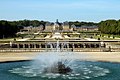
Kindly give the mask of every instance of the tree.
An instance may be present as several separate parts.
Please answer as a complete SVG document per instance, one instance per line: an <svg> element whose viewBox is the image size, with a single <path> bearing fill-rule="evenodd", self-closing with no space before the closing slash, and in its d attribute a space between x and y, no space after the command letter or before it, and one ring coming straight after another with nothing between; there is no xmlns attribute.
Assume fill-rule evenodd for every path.
<svg viewBox="0 0 120 80"><path fill-rule="evenodd" d="M101 33L112 34L120 34L120 20L116 21L118 20L107 20L105 21L101 21L99 24L99 31L103 32Z"/></svg>

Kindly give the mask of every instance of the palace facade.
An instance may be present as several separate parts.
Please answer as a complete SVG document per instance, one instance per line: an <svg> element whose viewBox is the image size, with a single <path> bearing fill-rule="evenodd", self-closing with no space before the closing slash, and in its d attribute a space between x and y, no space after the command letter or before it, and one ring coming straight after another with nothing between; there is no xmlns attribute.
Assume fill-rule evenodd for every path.
<svg viewBox="0 0 120 80"><path fill-rule="evenodd" d="M58 18L55 23L53 23L47 22L45 26L45 31L70 31L70 26L68 22L59 23L58 20Z"/></svg>

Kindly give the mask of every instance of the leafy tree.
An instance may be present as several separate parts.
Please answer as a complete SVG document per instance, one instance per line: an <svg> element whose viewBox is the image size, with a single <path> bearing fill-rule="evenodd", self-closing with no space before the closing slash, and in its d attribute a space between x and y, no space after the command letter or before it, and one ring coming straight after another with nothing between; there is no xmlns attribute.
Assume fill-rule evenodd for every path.
<svg viewBox="0 0 120 80"><path fill-rule="evenodd" d="M101 33L112 34L120 34L120 20L107 20L105 21L101 21L99 24L99 31L103 32Z"/></svg>

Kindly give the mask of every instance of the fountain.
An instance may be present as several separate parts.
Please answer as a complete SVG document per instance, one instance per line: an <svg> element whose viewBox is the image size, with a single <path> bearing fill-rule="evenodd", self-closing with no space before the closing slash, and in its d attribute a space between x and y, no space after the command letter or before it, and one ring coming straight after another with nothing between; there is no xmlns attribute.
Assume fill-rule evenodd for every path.
<svg viewBox="0 0 120 80"><path fill-rule="evenodd" d="M53 73L66 74L72 72L72 69L68 66L67 66L63 63L62 62L62 58L59 56L60 52L59 54L60 51L59 40L57 40L56 48L56 52L58 53L53 54L52 52L53 55L50 54L49 57L51 56L52 59L54 55L56 58L56 60L51 61L51 64L53 65L50 65L44 68L43 72L46 73ZM51 46L51 48L53 48L52 45L49 44L51 43L47 44ZM48 60L50 60L49 58ZM41 60L40 59L40 61L41 61Z"/></svg>
<svg viewBox="0 0 120 80"><path fill-rule="evenodd" d="M46 44L49 45L51 49L48 53L47 48L45 52L40 52L34 60L21 62L2 63L0 63L0 80L120 80L120 75L119 77L120 69L119 71L120 65L119 63L102 62L92 61L86 61L86 57L90 56L89 55L85 55L77 52L71 52L67 50L63 51L61 47L60 46L59 40L58 39L56 43L50 43ZM56 33L51 37L59 39L64 37L59 33ZM69 44L64 42L64 45L61 46L65 47L67 44ZM48 38L50 37L49 35Z"/></svg>
<svg viewBox="0 0 120 80"><path fill-rule="evenodd" d="M31 80L32 80L32 78L38 79L39 78L43 80L46 79L57 79L59 78L63 80L64 79L73 79L77 80L76 79L80 80L81 79L86 79L84 80L96 77L108 75L106 74L110 73L109 69L104 68L100 67L98 63L97 62L98 66L97 67L96 63L84 61L82 61L82 58L85 58L85 55L81 55L77 53L73 52L67 52L69 51L63 52L61 52L59 44L59 39L55 45L56 45L56 51L54 50L50 52L42 52L42 54L40 54L36 57L34 61L32 61L29 65L25 64L24 66L19 67L15 67L12 69L8 70L10 73L20 75L18 76L22 76L26 78L30 78L31 76ZM53 48L51 44L52 43L49 43L47 44L51 46L51 48ZM22 64L23 66L23 63Z"/></svg>

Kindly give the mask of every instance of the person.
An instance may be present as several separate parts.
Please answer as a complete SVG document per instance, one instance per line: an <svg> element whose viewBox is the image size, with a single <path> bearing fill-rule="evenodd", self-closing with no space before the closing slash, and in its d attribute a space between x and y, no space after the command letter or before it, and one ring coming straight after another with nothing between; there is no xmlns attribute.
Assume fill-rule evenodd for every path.
<svg viewBox="0 0 120 80"><path fill-rule="evenodd" d="M108 51L111 52L111 48L110 45Z"/></svg>

